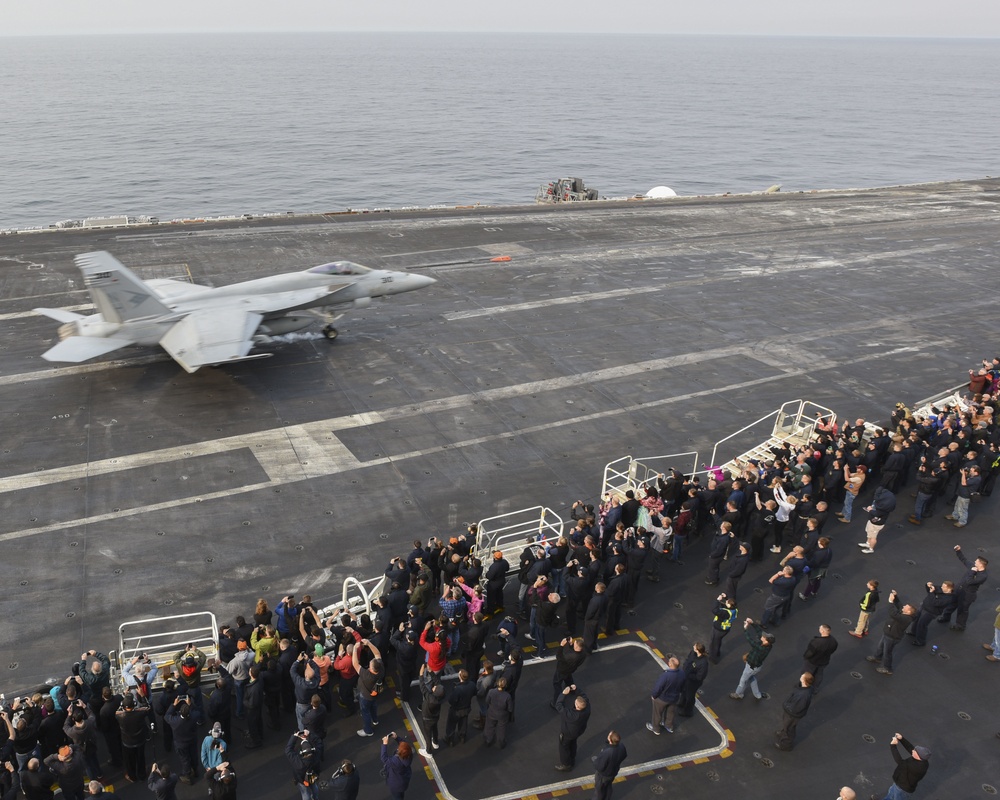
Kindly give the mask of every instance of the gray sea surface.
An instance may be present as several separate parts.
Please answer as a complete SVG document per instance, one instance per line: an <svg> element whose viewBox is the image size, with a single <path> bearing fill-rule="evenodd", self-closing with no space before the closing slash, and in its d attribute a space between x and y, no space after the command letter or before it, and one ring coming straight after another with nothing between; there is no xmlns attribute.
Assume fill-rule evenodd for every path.
<svg viewBox="0 0 1000 800"><path fill-rule="evenodd" d="M605 196L629 196L663 184L684 195L761 190L778 182L784 191L863 187L980 177L1000 172L1000 45L992 40L583 35L381 34L370 33L0 38L0 228L47 225L59 220L112 214L153 215L163 219L263 212L318 212L408 206L530 203L540 182L577 175Z"/></svg>

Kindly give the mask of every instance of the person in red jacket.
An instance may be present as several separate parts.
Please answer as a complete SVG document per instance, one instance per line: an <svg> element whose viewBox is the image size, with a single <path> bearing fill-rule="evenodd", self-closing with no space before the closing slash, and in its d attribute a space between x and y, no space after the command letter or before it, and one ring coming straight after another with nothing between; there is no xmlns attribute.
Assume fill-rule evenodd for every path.
<svg viewBox="0 0 1000 800"><path fill-rule="evenodd" d="M439 674L443 671L447 662L448 643L447 632L443 629L439 629L435 635L434 630L434 621L428 621L419 641L420 646L427 652L427 669L434 673Z"/></svg>

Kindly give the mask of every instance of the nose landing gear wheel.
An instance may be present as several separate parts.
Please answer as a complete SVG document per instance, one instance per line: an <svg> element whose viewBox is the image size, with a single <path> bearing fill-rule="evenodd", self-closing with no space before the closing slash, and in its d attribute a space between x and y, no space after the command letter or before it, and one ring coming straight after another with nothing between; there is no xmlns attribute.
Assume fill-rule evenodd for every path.
<svg viewBox="0 0 1000 800"><path fill-rule="evenodd" d="M321 330L326 338L331 341L336 339L338 335L338 330L331 325L327 325Z"/></svg>

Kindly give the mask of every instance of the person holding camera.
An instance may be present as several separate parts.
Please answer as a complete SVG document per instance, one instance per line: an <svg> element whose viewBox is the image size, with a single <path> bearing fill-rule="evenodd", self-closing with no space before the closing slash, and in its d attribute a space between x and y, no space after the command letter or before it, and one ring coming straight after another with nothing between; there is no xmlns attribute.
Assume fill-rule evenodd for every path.
<svg viewBox="0 0 1000 800"><path fill-rule="evenodd" d="M147 786L153 793L157 800L177 800L176 791L176 787L179 777L175 774L173 774L168 764L160 765L153 763L147 782Z"/></svg>
<svg viewBox="0 0 1000 800"><path fill-rule="evenodd" d="M904 637L905 632L917 617L917 609L910 604L900 607L900 602L896 591L892 590L889 595L889 617L883 628L883 634L878 645L876 652L873 656L867 656L866 660L872 663L880 663L876 671L885 675L893 675L893 652L895 648Z"/></svg>
<svg viewBox="0 0 1000 800"><path fill-rule="evenodd" d="M293 778L300 794L301 800L318 800L319 794L319 779L318 775L319 763L315 738L308 730L301 730L292 734L285 747L285 754L292 768Z"/></svg>
<svg viewBox="0 0 1000 800"><path fill-rule="evenodd" d="M123 699L122 707L115 713L121 736L125 779L129 783L138 781L146 770L145 749L146 741L150 738L153 727L152 709L148 706L139 706L134 696L130 694Z"/></svg>
<svg viewBox="0 0 1000 800"><path fill-rule="evenodd" d="M333 793L332 800L357 800L360 788L360 776L354 763L348 759L344 759L340 766L331 776L329 786Z"/></svg>
<svg viewBox="0 0 1000 800"><path fill-rule="evenodd" d="M209 797L213 800L237 800L237 777L227 760L206 772L206 778L209 788Z"/></svg>
<svg viewBox="0 0 1000 800"><path fill-rule="evenodd" d="M954 508L951 515L946 515L945 519L952 520L955 528L963 528L968 522L968 513L972 494L978 493L982 480L979 465L963 466L960 472L960 478Z"/></svg>
<svg viewBox="0 0 1000 800"><path fill-rule="evenodd" d="M412 759L413 753L411 744L405 741L399 742L396 732L391 732L382 739L380 755L387 787L389 791L391 800L402 800L409 785L412 775ZM395 743L395 752L390 754L389 750L390 740Z"/></svg>
<svg viewBox="0 0 1000 800"><path fill-rule="evenodd" d="M189 643L185 648L174 655L175 672L177 679L177 685L180 692L186 692L191 706L190 712L193 716L195 723L200 724L203 719L202 693L200 688L201 674L207 662L207 656L194 643Z"/></svg>
<svg viewBox="0 0 1000 800"><path fill-rule="evenodd" d="M378 697L382 690L384 684L385 674L381 653L377 647L368 639L364 638L355 647L352 653L352 662L354 670L358 673L358 704L363 724L362 729L356 732L361 737L373 736L374 728L378 723ZM360 660L360 651L365 648L371 651L372 657L367 668L362 668Z"/></svg>
<svg viewBox="0 0 1000 800"><path fill-rule="evenodd" d="M220 723L216 722L201 744L201 763L206 772L210 772L228 760L227 756L228 746L223 737L224 732Z"/></svg>
<svg viewBox="0 0 1000 800"><path fill-rule="evenodd" d="M199 754L197 736L197 724L192 711L192 702L189 695L179 695L167 710L164 721L172 728L174 747L180 761L180 773L179 780L184 783L191 784L196 780L195 766L198 762Z"/></svg>

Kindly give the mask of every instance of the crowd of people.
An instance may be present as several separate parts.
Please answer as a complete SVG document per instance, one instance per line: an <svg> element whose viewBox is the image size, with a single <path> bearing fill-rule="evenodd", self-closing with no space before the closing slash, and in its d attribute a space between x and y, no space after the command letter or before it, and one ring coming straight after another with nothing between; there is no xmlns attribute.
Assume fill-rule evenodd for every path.
<svg viewBox="0 0 1000 800"><path fill-rule="evenodd" d="M589 724L591 706L574 675L588 658L621 629L622 614L668 569L676 569L697 539L707 540L705 585L725 587L706 604L712 639L692 643L688 654L667 654L665 670L650 690L651 717L645 728L655 736L673 733L678 718L691 717L710 665L719 664L729 632L742 626L746 641L743 674L730 697L766 699L757 679L778 643L777 629L797 608L816 604L833 557L832 529L864 516L863 554L874 553L887 521L908 493L914 501L908 521L915 526L949 507L956 528L969 524L972 498L990 495L1000 469L1000 429L995 425L1000 359L970 374L980 391L921 418L897 403L888 427L819 417L809 442L777 444L768 457L740 463L730 475L715 467L698 476L672 470L622 496L607 494L599 504L573 503L571 530L556 538L530 538L515 559L497 549L480 561L475 527L447 540L415 540L409 554L391 559L384 572L386 590L364 614L345 607L323 615L308 597L283 596L274 609L262 598L251 615L221 626L217 659L189 644L164 665L138 652L121 667L123 685L112 685L109 658L95 649L82 654L65 680L50 691L4 701L0 719L0 799L48 800L56 780L67 799L102 793L110 773L145 783L156 798L171 800L176 784L204 781L211 798L233 800L239 786L227 739L240 727L245 749L259 748L268 737L289 735L284 749L291 777L304 800L316 800L327 756L327 726L336 714L359 716L358 737L375 737L383 698L391 693L418 710L426 752L466 745L473 729L485 745L504 749L515 714L525 658L554 654L551 707L560 719L558 772L575 768L577 743ZM957 545L957 577L887 594L888 614L878 644L867 657L883 675L893 675L899 644L911 633L913 646L925 646L935 620L962 632L988 568L986 558L968 559ZM803 654L803 666L783 707L775 747L790 751L838 645L829 625L821 624ZM391 797L403 798L412 776L415 743L394 732L381 736L380 767ZM739 585L751 568L772 558L778 562L757 620L742 612ZM609 730L603 750L594 757L596 797L606 798L627 753L618 731ZM893 736L911 755L888 797L906 797L926 770L929 750ZM866 576L853 636L864 640L880 600L878 578ZM337 800L358 797L359 767L341 759L328 782ZM171 756L146 767L150 740ZM989 661L1000 661L1000 616L988 654ZM102 740L109 759L98 758Z"/></svg>

